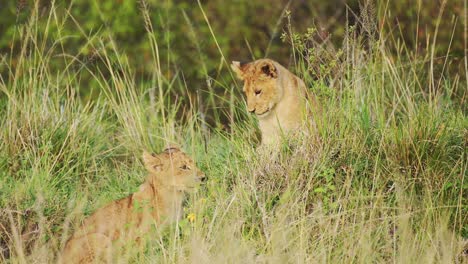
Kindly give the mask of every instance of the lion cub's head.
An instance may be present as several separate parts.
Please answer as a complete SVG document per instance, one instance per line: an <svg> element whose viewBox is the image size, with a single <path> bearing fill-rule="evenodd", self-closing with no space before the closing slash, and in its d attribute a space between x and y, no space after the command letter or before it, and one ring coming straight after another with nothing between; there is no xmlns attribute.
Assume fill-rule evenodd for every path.
<svg viewBox="0 0 468 264"><path fill-rule="evenodd" d="M237 75L239 79L244 81L243 91L246 95L247 99L247 110L252 113L254 113L260 118L266 117L281 99L283 94L282 87L277 83L278 77L278 69L275 62L269 59L261 59L249 63L243 64L239 62L235 61L232 62L231 67Z"/></svg>
<svg viewBox="0 0 468 264"><path fill-rule="evenodd" d="M199 183L205 179L205 175L200 169L196 167L195 162L186 154L176 147L171 146L167 148L160 154L152 154L145 152L143 154L143 161L146 168L150 174L150 180L158 182L158 183L167 187L172 187L179 191L184 191L196 187Z"/></svg>

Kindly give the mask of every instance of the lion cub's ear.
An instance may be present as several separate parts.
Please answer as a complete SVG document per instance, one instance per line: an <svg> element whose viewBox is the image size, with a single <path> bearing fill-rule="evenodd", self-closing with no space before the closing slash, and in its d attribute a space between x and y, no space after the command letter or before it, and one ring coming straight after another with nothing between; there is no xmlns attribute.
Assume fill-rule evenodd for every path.
<svg viewBox="0 0 468 264"><path fill-rule="evenodd" d="M174 145L170 145L168 146L162 151L168 154L177 153L175 152L180 152L180 148L178 146Z"/></svg>
<svg viewBox="0 0 468 264"><path fill-rule="evenodd" d="M163 166L161 159L155 154L151 154L145 151L144 151L142 156L145 167L149 172L158 172L162 170Z"/></svg>
<svg viewBox="0 0 468 264"><path fill-rule="evenodd" d="M273 78L277 78L278 77L278 73L276 68L274 64L271 62L266 62L261 65L261 69L262 73L269 77Z"/></svg>
<svg viewBox="0 0 468 264"><path fill-rule="evenodd" d="M240 80L244 80L244 71L242 70L241 63L238 61L232 61L231 68L236 74L237 76Z"/></svg>

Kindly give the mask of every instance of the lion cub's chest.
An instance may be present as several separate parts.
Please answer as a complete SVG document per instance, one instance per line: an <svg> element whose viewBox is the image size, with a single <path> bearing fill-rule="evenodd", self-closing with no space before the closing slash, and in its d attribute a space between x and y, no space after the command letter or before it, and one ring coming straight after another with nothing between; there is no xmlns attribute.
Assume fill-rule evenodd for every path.
<svg viewBox="0 0 468 264"><path fill-rule="evenodd" d="M282 137L290 135L296 133L301 129L305 119L304 103L301 98L285 98L279 103L275 109L267 118L259 119L259 126L261 131L262 137L262 144L269 144L276 143L280 141Z"/></svg>

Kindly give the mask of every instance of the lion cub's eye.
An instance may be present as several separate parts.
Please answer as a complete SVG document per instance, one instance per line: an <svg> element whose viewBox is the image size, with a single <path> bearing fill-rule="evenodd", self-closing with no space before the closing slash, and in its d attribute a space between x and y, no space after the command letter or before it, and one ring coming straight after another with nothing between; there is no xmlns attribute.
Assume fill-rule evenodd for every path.
<svg viewBox="0 0 468 264"><path fill-rule="evenodd" d="M257 95L261 94L262 90L255 90L255 95Z"/></svg>
<svg viewBox="0 0 468 264"><path fill-rule="evenodd" d="M184 165L180 167L180 169L185 170L190 170L190 167L184 164Z"/></svg>

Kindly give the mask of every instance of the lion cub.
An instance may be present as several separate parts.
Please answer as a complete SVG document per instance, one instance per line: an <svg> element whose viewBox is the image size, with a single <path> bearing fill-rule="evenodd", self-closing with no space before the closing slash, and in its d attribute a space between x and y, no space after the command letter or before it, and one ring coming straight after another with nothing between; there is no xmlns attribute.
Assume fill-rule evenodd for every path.
<svg viewBox="0 0 468 264"><path fill-rule="evenodd" d="M169 147L159 154L143 153L143 162L149 174L145 182L140 186L138 191L124 198L112 202L104 207L99 209L86 219L82 225L67 242L61 257L61 263L79 263L112 262L112 248L116 249L114 253L120 252L118 247L127 242L139 242L141 237L146 234L154 223L158 225L171 222L180 218L182 214L182 201L185 192L194 188L206 177L196 166L192 159L176 147Z"/></svg>
<svg viewBox="0 0 468 264"><path fill-rule="evenodd" d="M233 60L231 67L237 75L240 80L244 81L243 91L247 99L247 110L252 113L255 113L258 118L262 137L262 145L269 145L273 143L277 143L283 134L287 134L300 128L306 116L306 103L310 102L315 106L315 100L307 92L306 86L302 80L275 61L268 59L261 59L248 63L243 64ZM306 95L312 100L306 102Z"/></svg>

